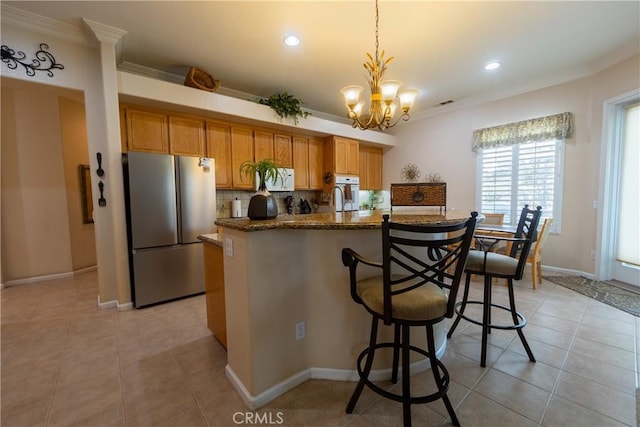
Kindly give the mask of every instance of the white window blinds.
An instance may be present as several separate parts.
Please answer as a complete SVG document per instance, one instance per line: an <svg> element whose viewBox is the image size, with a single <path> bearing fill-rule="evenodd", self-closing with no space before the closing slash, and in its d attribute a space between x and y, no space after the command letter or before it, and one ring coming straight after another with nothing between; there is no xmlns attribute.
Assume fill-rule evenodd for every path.
<svg viewBox="0 0 640 427"><path fill-rule="evenodd" d="M526 203L532 208L542 206L543 218L554 217L554 224L551 231L558 231L560 222L561 166L563 162L563 144L556 140L548 140L539 142L483 149L479 157L480 166L479 195L481 212L505 213L504 224L515 224L522 208Z"/></svg>
<svg viewBox="0 0 640 427"><path fill-rule="evenodd" d="M621 160L621 170L620 197L617 248L616 260L630 264L640 266L640 204L639 200L640 176L639 166L640 158L640 105L636 104L626 108L625 117L624 139Z"/></svg>

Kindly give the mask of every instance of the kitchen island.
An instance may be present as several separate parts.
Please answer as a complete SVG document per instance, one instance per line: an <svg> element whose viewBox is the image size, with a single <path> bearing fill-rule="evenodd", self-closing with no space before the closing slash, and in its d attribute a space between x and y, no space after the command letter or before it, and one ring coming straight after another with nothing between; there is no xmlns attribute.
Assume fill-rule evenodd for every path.
<svg viewBox="0 0 640 427"><path fill-rule="evenodd" d="M408 223L459 223L468 217L468 213L452 212L441 215L437 210L400 212L394 210L296 215L282 215L273 220L253 221L246 218L217 220L216 224L223 228L222 239L224 254L224 279L228 354L227 375L250 408L255 409L310 378L318 378L347 381L357 379L356 356L368 345L371 317L363 307L353 302L350 295L348 269L341 264L341 248L350 247L366 257L381 260L381 225L383 213L389 213L393 221ZM383 379L389 376L391 356L380 359L371 378ZM435 330L439 356L444 352L446 345L444 326ZM360 278L380 273L379 269L363 266L359 270ZM419 346L424 344L424 331L417 330L412 338ZM379 333L391 341L392 329L383 326ZM416 359L416 369L427 369L429 363Z"/></svg>

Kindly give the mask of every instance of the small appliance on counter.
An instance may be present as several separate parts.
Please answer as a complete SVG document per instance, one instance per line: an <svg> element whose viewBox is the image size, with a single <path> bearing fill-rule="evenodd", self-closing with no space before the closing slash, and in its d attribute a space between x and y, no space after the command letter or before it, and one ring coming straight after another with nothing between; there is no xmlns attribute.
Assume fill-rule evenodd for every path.
<svg viewBox="0 0 640 427"><path fill-rule="evenodd" d="M231 201L231 217L234 218L238 218L242 217L242 212L241 201L236 198L234 198L236 199Z"/></svg>
<svg viewBox="0 0 640 427"><path fill-rule="evenodd" d="M289 195L285 197L285 202L287 213L288 214L293 214L294 212L294 205L293 196L291 195Z"/></svg>
<svg viewBox="0 0 640 427"><path fill-rule="evenodd" d="M311 207L309 203L305 198L301 198L300 201L300 214L309 214L313 211L311 211Z"/></svg>

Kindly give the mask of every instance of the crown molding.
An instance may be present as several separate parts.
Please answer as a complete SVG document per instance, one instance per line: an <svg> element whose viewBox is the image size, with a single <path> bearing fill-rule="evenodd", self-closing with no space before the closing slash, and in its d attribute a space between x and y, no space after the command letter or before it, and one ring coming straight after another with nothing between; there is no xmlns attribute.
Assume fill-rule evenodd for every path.
<svg viewBox="0 0 640 427"><path fill-rule="evenodd" d="M127 31L91 20L86 18L82 18L82 20L91 30L98 40L99 42L103 42L116 45L122 38L126 36Z"/></svg>
<svg viewBox="0 0 640 427"><path fill-rule="evenodd" d="M8 25L27 30L32 32L51 36L63 40L74 43L92 47L96 46L95 42L84 29L79 26L63 22L19 9L5 4L0 4L0 10L2 21L2 25Z"/></svg>
<svg viewBox="0 0 640 427"><path fill-rule="evenodd" d="M107 43L113 45L115 50L116 64L124 61L125 56L126 36L128 32L119 28L106 25L83 17L82 20L85 24L92 32L100 43Z"/></svg>
<svg viewBox="0 0 640 427"><path fill-rule="evenodd" d="M159 70L130 62L124 61L117 64L117 69L120 71L130 72L130 73L147 77L168 82L180 84L184 84L185 76L180 75Z"/></svg>

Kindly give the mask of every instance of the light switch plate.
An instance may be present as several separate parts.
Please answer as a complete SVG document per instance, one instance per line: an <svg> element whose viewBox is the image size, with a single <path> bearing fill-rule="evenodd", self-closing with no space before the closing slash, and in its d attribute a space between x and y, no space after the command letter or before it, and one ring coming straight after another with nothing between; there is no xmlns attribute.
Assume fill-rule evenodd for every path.
<svg viewBox="0 0 640 427"><path fill-rule="evenodd" d="M233 255L234 250L233 245L233 241L232 239L227 237L227 238L224 239L225 245L225 255L231 258L233 258L234 253Z"/></svg>

